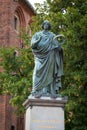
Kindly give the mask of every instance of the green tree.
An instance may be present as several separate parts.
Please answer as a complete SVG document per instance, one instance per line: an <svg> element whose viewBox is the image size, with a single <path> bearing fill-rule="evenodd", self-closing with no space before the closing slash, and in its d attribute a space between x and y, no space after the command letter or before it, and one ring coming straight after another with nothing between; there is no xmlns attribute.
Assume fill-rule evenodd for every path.
<svg viewBox="0 0 87 130"><path fill-rule="evenodd" d="M4 72L0 73L0 94L5 93L10 94L12 97L10 101L13 106L17 107L17 114L22 114L24 111L24 107L22 105L25 100L29 95L31 91L32 83L32 72L34 64L32 50L31 52L30 42L28 37L23 31L23 38L25 42L24 45L26 46L23 48L8 48L4 47L0 48L0 59L2 59L0 65L3 69L3 71Z"/></svg>
<svg viewBox="0 0 87 130"><path fill-rule="evenodd" d="M47 0L47 4L45 1L44 6L37 5L38 13L35 19L35 21L37 21L35 25L37 28L38 31L41 28L37 26L41 24L44 19L49 19L52 24L52 31L57 34L61 34L60 33L64 34L67 40L65 44L63 45L64 51L64 72L65 74L63 78L63 87L61 92L63 95L67 95L69 98L68 105L67 103L66 110L66 130L70 130L68 129L75 130L86 130L87 128L86 121L87 123L87 21L87 1L85 0L60 0ZM45 10L45 14L44 12Z"/></svg>

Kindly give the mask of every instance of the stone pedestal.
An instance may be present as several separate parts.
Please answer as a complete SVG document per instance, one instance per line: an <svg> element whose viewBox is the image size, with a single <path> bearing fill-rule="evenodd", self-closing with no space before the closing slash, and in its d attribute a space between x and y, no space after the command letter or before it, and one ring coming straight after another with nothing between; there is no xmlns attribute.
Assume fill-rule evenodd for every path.
<svg viewBox="0 0 87 130"><path fill-rule="evenodd" d="M67 99L60 98L52 99L49 97L33 98L35 97L30 96L24 103L23 105L26 107L26 113L25 126L25 130L64 130L64 107L67 102Z"/></svg>

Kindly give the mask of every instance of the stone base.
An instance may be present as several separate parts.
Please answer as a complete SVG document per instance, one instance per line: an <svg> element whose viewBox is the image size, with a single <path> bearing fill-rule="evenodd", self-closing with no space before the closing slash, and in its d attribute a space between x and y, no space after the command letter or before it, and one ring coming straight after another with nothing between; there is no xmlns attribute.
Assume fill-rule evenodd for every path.
<svg viewBox="0 0 87 130"><path fill-rule="evenodd" d="M60 98L52 99L49 97L33 98L35 97L30 96L25 102L23 105L27 108L26 113L26 119L25 126L25 130L64 130L64 107L67 102L67 100Z"/></svg>

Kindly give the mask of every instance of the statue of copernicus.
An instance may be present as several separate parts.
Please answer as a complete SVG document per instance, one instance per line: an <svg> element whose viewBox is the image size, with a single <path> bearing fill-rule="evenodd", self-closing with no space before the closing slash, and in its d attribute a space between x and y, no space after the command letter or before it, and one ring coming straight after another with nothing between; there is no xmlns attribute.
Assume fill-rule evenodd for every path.
<svg viewBox="0 0 87 130"><path fill-rule="evenodd" d="M42 96L43 95L51 95L51 97L56 98L56 94L57 95L59 90L61 87L61 77L63 74L63 50L61 46L65 41L65 37L62 35L56 35L52 32L50 32L51 26L50 22L47 20L45 20L42 25L42 29L44 30L35 33L31 40L31 47L34 55L35 61L35 65L33 75L33 82L32 95L38 98ZM59 42L58 38L61 38L62 36L62 42Z"/></svg>

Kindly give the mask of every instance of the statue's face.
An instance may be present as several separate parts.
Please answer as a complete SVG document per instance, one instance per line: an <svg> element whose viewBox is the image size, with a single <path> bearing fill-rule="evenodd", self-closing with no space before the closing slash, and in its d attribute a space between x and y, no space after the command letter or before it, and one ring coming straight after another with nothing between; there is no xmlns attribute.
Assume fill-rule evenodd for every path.
<svg viewBox="0 0 87 130"><path fill-rule="evenodd" d="M44 26L44 30L48 30L49 28L49 23L47 22L45 22L43 28Z"/></svg>

